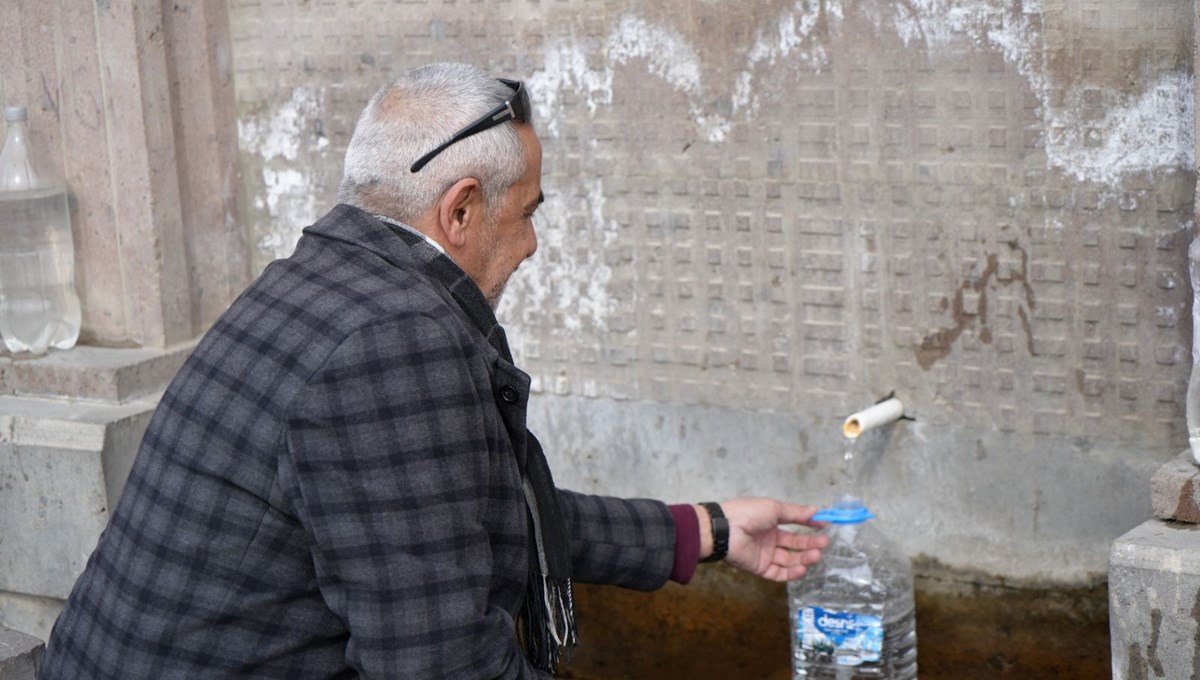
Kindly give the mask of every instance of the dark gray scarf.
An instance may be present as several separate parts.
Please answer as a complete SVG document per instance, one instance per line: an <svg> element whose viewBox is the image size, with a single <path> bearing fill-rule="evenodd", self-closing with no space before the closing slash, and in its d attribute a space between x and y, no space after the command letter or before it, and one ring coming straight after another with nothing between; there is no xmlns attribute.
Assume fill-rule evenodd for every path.
<svg viewBox="0 0 1200 680"><path fill-rule="evenodd" d="M519 616L518 632L527 657L535 668L554 674L561 658L578 644L573 602L569 540L550 469L541 446L532 433L526 430L526 464L523 472L523 486L532 538L530 545L530 573L527 580L527 591ZM424 237L407 226L382 216L375 215L406 241L425 264L428 272L447 289L473 323L505 361L513 362L505 333L479 288L453 260L426 241Z"/></svg>

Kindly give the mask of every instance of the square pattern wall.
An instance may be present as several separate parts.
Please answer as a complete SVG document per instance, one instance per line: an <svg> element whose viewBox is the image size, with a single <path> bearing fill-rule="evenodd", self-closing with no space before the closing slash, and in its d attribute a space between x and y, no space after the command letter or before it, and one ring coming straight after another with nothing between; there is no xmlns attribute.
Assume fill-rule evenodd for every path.
<svg viewBox="0 0 1200 680"><path fill-rule="evenodd" d="M514 276L500 311L521 362L544 393L810 413L837 418L895 389L920 419L1010 432L1100 438L1168 449L1184 445L1183 402L1190 362L1190 295L1186 253L1193 226L1191 4L1182 0L878 1L806 0L753 2L593 0L309 0L230 0L241 147L243 213L253 226L258 268L289 251L301 229L333 205L344 151L359 111L374 90L399 72L434 60L466 61L527 82L534 98L544 150L545 205L538 215L539 253Z"/></svg>

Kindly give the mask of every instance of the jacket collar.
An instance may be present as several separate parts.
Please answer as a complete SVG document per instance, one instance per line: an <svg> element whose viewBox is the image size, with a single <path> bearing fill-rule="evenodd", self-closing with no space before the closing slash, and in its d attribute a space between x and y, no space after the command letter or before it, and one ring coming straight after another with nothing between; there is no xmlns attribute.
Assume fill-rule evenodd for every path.
<svg viewBox="0 0 1200 680"><path fill-rule="evenodd" d="M486 298L472 279L448 256L441 252L419 235L405 228L389 224L354 206L339 204L314 224L304 229L304 233L340 241L372 252L399 269L423 266L427 274L444 286L472 323L505 361L512 363L512 357L505 333Z"/></svg>

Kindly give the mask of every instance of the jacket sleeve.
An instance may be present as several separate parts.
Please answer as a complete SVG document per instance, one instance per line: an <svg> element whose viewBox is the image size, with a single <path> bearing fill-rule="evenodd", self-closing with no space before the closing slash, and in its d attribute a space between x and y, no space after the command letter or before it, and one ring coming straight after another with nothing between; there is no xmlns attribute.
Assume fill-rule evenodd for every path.
<svg viewBox="0 0 1200 680"><path fill-rule="evenodd" d="M488 507L500 492L493 488L500 447L489 447L481 398L469 368L478 350L436 318L416 316L376 321L347 338L312 377L288 412L288 470L281 470L281 484L294 489L293 506L308 532L319 586L328 606L342 619L348 631L347 662L365 678L403 678L476 680L548 678L530 667L515 639L512 616L488 598L493 581L491 540L516 540L490 536L485 525Z"/></svg>
<svg viewBox="0 0 1200 680"><path fill-rule="evenodd" d="M574 579L581 582L613 585L645 591L655 590L665 584L672 571L675 547L675 525L667 506L658 501L642 499L624 499L582 494L559 489L559 498L571 540L571 552Z"/></svg>

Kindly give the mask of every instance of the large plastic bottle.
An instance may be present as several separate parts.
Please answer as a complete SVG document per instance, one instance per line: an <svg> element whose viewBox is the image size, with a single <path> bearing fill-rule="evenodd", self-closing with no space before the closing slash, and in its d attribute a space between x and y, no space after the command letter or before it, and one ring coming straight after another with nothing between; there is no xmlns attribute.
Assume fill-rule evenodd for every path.
<svg viewBox="0 0 1200 680"><path fill-rule="evenodd" d="M67 350L75 345L80 330L81 310L74 284L74 254L66 184L52 172L45 159L29 143L25 107L9 107L3 112L8 126L6 142L0 153L0 337L12 354L42 354L50 347Z"/></svg>
<svg viewBox="0 0 1200 680"><path fill-rule="evenodd" d="M805 577L788 584L791 623L794 679L834 680L905 680L918 677L912 571L906 556L869 521L873 516L857 496L840 496L832 507L821 511L813 519L828 522L829 545Z"/></svg>

